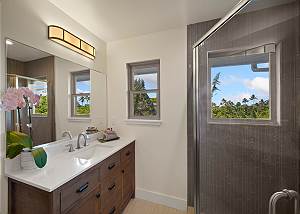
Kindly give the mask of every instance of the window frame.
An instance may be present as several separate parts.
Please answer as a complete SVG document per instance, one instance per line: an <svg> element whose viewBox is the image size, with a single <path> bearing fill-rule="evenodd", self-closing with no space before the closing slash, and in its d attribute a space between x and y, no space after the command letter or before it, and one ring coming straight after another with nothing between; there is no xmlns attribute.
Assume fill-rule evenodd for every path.
<svg viewBox="0 0 300 214"><path fill-rule="evenodd" d="M91 81L91 74L89 69L87 70L75 71L70 73L71 77L70 86L70 114L71 118L90 118L91 114L91 87L90 89L90 93L76 93L76 76L81 74L88 73ZM74 98L79 96L89 96L90 98L90 111L88 115L78 115L76 114Z"/></svg>
<svg viewBox="0 0 300 214"><path fill-rule="evenodd" d="M126 64L127 70L127 86L128 84L127 91L127 110L128 108L127 115L127 119L132 120L142 120L151 121L151 120L155 121L159 121L161 117L160 113L161 111L160 95L161 91L160 86L160 59L154 59L156 60L151 60L139 62L129 63ZM134 74L133 67L139 67L137 68L148 67L155 67L153 66L157 66L158 69L156 73L157 75L157 88L153 89L138 91L133 90L134 78ZM157 114L154 116L134 116L134 110L133 95L139 93L156 93L157 97ZM146 72L140 72L140 74L146 74Z"/></svg>
<svg viewBox="0 0 300 214"><path fill-rule="evenodd" d="M237 48L225 49L219 50L207 51L206 57L207 67L207 118L208 124L230 124L261 125L269 125L276 126L280 125L280 57L281 43L268 43L270 44L259 45L261 46L250 47ZM244 119L236 118L212 118L212 109L211 78L211 67L209 64L209 54L214 53L224 53L243 52L248 51L252 54L261 54L261 47L266 51L268 45L274 45L275 49L274 51L268 51L264 53L269 53L269 107L270 119L252 119L248 118Z"/></svg>

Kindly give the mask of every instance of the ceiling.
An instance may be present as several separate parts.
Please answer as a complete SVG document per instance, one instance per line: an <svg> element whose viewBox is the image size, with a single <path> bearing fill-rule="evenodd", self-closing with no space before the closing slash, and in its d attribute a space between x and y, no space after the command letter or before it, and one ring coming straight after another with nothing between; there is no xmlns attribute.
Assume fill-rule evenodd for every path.
<svg viewBox="0 0 300 214"><path fill-rule="evenodd" d="M84 26L97 36L106 41L112 41L170 29L184 26L190 24L222 17L240 0L74 0L48 0L51 2L79 23Z"/></svg>
<svg viewBox="0 0 300 214"><path fill-rule="evenodd" d="M23 62L27 62L50 56L51 56L50 54L43 52L39 50L25 45L14 41L9 40L13 43L9 45L7 45L7 58L14 59Z"/></svg>

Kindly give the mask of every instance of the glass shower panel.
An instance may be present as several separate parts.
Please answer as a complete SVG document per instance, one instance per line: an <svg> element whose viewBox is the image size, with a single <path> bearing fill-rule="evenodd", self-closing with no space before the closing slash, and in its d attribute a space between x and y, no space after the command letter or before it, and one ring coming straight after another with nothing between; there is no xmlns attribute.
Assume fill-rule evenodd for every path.
<svg viewBox="0 0 300 214"><path fill-rule="evenodd" d="M300 60L299 41L299 1L291 0L259 0L251 2L221 28L206 40L194 50L194 56L197 82L195 87L197 103L196 108L196 162L197 167L196 180L196 194L195 198L197 214L267 214L269 209L269 200L274 193L287 188L299 192L299 160L300 98L300 75L299 64ZM294 213L293 201L283 198L276 205L276 214L290 214Z"/></svg>

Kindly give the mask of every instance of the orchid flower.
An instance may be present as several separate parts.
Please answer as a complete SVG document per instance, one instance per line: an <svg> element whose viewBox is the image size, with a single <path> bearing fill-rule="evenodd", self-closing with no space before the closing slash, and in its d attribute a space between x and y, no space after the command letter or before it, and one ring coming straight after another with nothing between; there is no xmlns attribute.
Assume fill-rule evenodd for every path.
<svg viewBox="0 0 300 214"><path fill-rule="evenodd" d="M8 88L6 92L3 96L0 102L0 108L5 111L9 111L14 110L18 108L20 109L25 107L25 106L30 104L34 105L38 105L39 104L40 96L36 94L33 93L33 91L26 87L22 87L18 89L14 88Z"/></svg>

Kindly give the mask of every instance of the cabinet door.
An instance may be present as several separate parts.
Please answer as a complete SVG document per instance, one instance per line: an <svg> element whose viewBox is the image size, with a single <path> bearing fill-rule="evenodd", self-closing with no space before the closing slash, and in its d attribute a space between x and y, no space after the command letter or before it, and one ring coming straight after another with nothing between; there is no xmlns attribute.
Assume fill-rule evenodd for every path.
<svg viewBox="0 0 300 214"><path fill-rule="evenodd" d="M125 165L122 171L122 205L125 206L126 206L130 199L133 197L135 185L134 186L135 181L134 174L135 176L134 164L134 160L132 159Z"/></svg>
<svg viewBox="0 0 300 214"><path fill-rule="evenodd" d="M74 206L65 213L68 214L96 214L100 213L100 192L98 188L97 188L90 193L84 198L83 199L78 201L75 206Z"/></svg>

